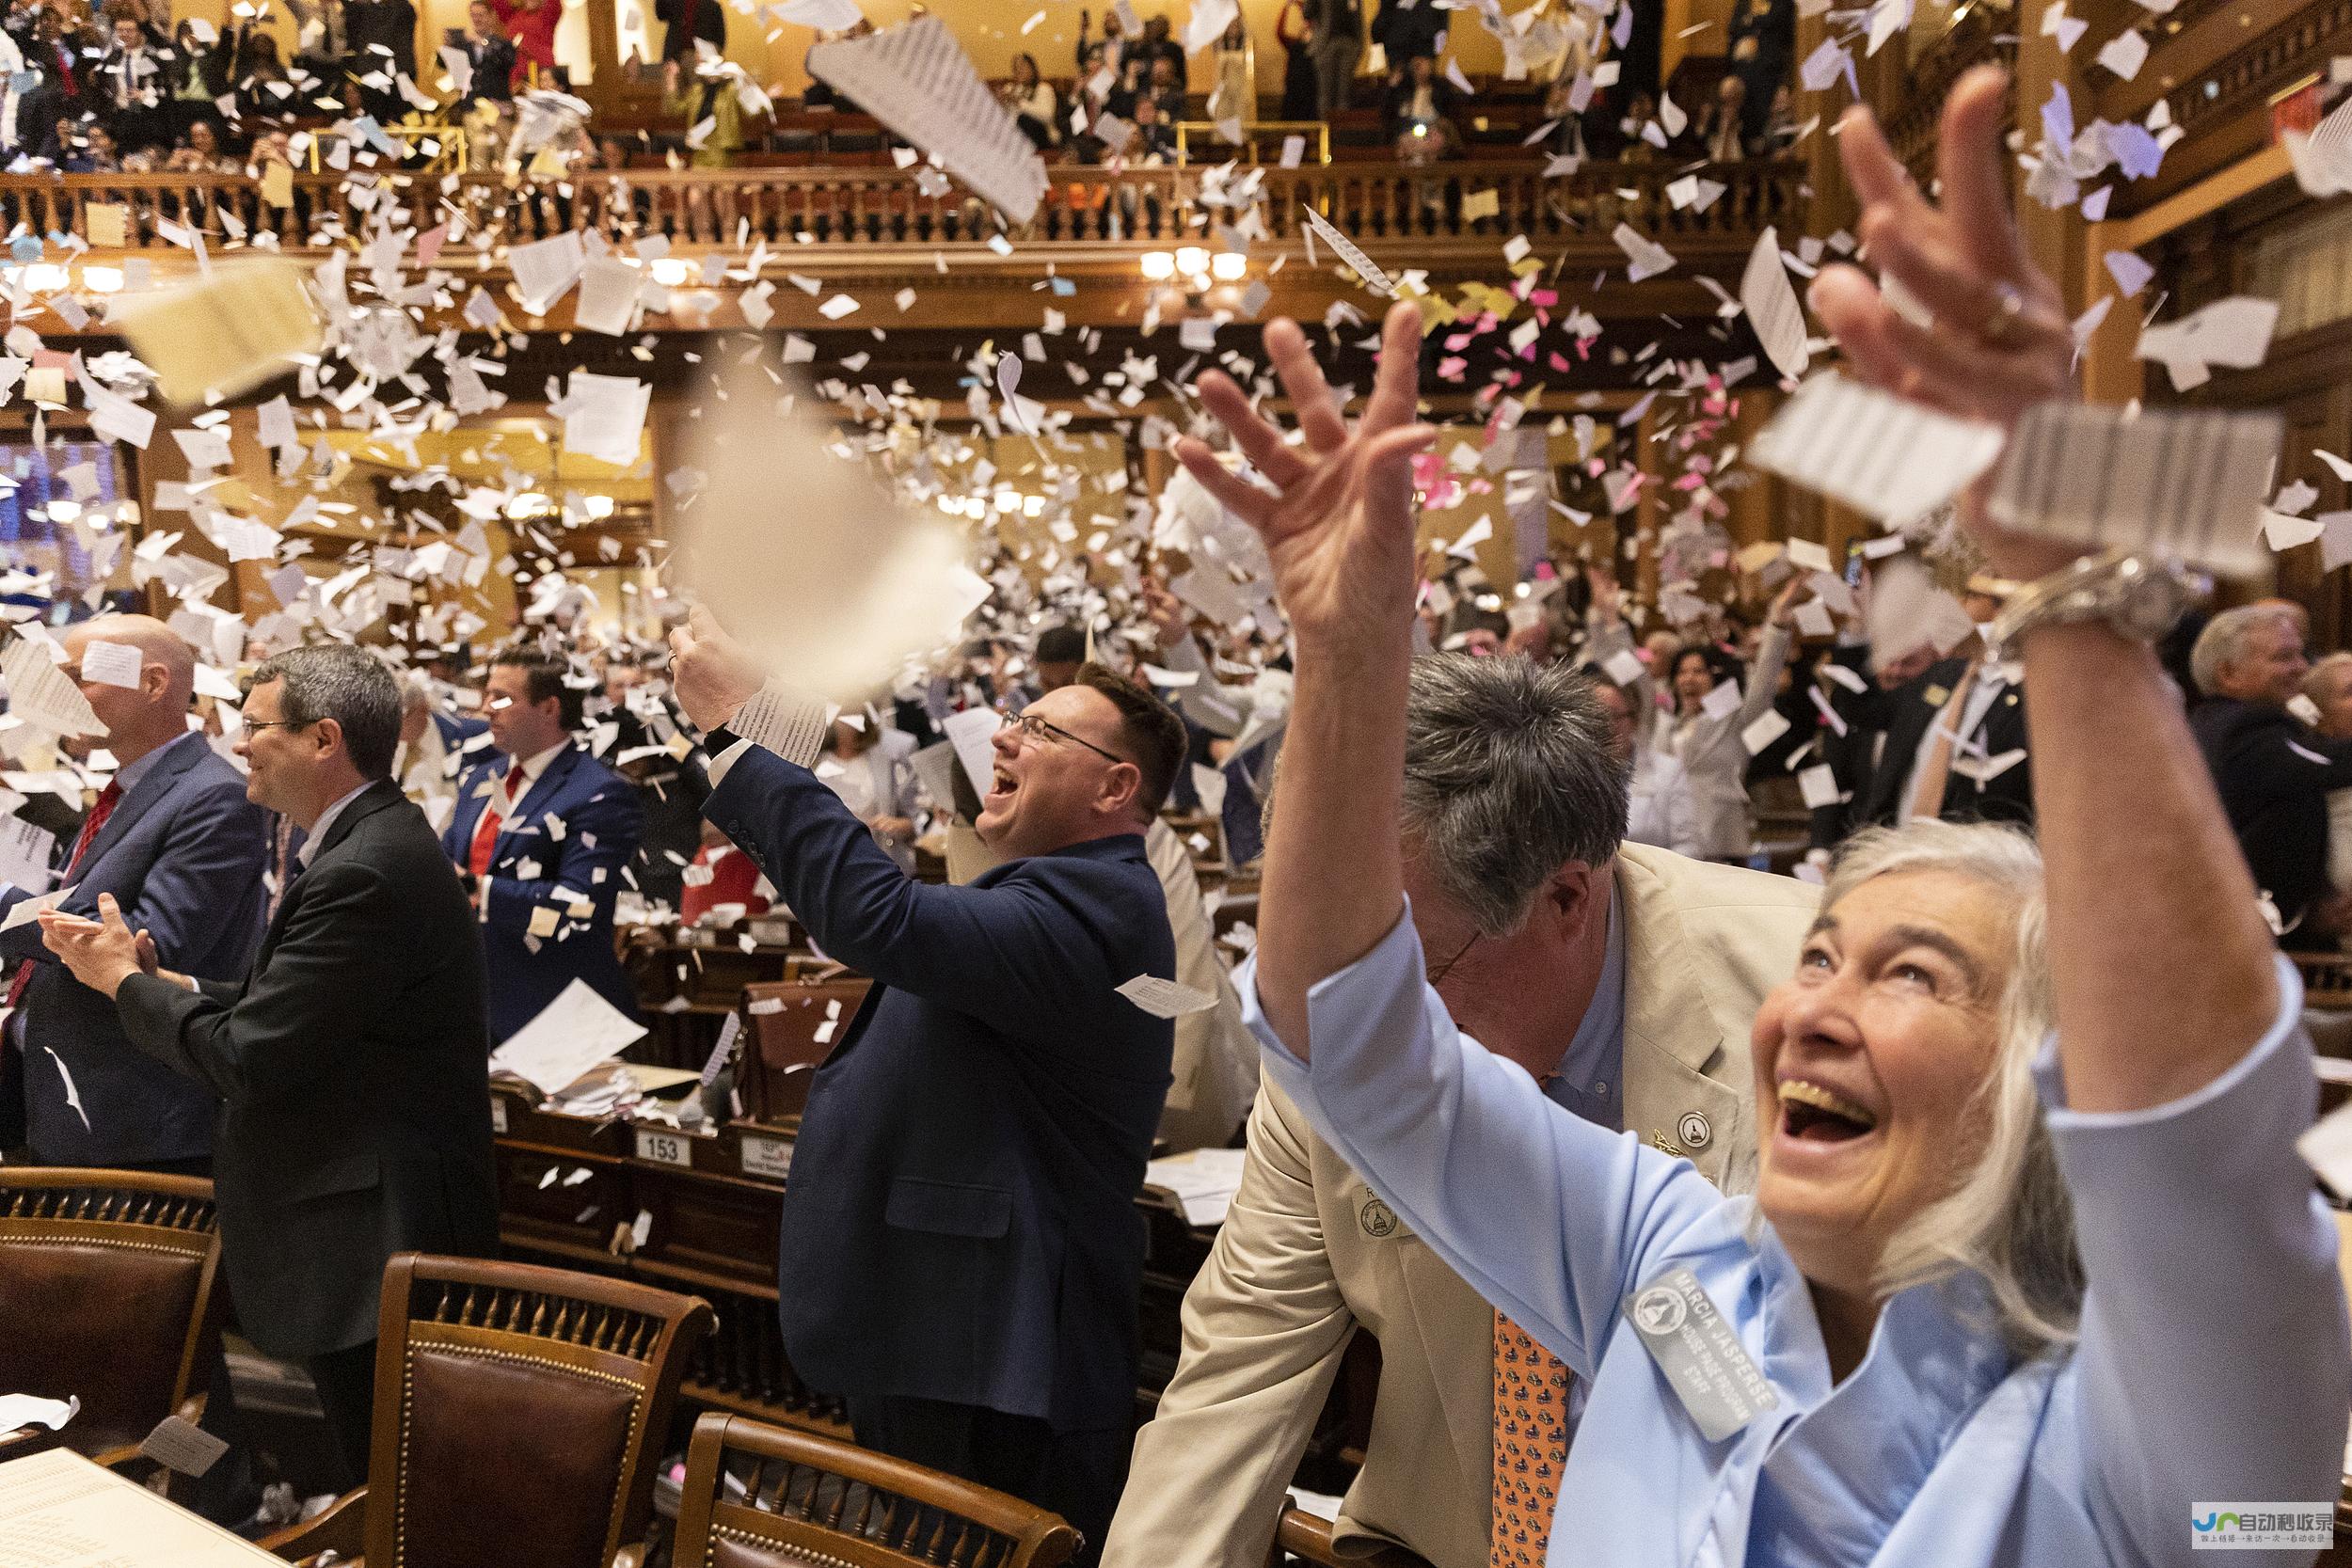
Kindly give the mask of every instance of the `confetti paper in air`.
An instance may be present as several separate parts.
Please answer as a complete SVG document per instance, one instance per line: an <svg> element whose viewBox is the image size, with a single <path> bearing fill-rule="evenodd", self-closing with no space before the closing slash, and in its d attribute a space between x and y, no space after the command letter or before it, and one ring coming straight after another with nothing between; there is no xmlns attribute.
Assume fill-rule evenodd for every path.
<svg viewBox="0 0 2352 1568"><path fill-rule="evenodd" d="M1394 282L1340 230L1312 208L1302 206L1301 210L1315 236L1330 246L1343 262L1358 274L1367 289L1377 294L1392 297L1396 292Z"/></svg>

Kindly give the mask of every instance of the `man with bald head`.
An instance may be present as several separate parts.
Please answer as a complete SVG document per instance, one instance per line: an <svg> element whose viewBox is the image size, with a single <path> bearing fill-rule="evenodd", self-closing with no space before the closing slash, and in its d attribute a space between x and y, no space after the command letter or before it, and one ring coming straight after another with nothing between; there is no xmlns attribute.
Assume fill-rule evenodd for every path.
<svg viewBox="0 0 2352 1568"><path fill-rule="evenodd" d="M261 935L265 900L266 814L247 800L245 779L189 725L195 660L188 646L161 621L118 614L81 623L65 632L66 666L105 729L103 744L116 765L113 778L95 798L77 833L60 836L52 859L53 887L69 889L60 909L95 918L101 894L112 894L132 927L151 932L164 966L208 978L242 978ZM28 1137L36 1164L209 1175L215 1102L208 1086L130 1047L112 1001L83 985L43 947L39 925L28 921L0 936L0 960L7 968L8 1039L23 1052ZM0 910L50 888L0 891Z"/></svg>

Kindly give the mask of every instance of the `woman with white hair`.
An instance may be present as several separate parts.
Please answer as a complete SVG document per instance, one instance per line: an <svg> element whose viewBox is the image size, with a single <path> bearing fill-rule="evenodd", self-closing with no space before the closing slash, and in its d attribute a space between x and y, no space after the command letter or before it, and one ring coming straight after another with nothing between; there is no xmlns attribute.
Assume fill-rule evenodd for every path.
<svg viewBox="0 0 2352 1568"><path fill-rule="evenodd" d="M1295 694L1252 970L1238 976L1269 1072L1408 1228L1577 1375L1586 1398L1548 1528L1555 1560L1619 1568L2185 1564L2264 1511L2286 1510L2329 1539L2352 1380L2334 1228L2295 1148L2315 1097L2295 974L2275 953L2217 797L2150 646L2135 580L2045 543L1975 531L2001 574L2026 581L2016 641L2026 670L2042 851L2005 829L1925 822L1860 838L1836 869L1795 974L1759 1009L1751 1041L1763 1160L1754 1198L1725 1198L1680 1159L1560 1111L1523 1070L1463 1038L1429 986L1391 832L1399 805L1414 556L1409 458L1435 435L1415 424L1417 314L1391 312L1375 392L1353 433L1343 427L1294 324L1265 334L1307 440L1290 449L1225 376L1204 377L1201 397L1277 488L1270 496L1206 470L1205 449L1186 440L1178 456L1265 535L1296 645ZM1955 86L1945 110L1941 212L1919 195L1865 112L1840 128L1868 254L1951 326L1914 327L1856 271L1826 271L1814 298L1858 374L1880 386L2000 424L2066 388L2072 341L2060 294L2026 258L2010 226L1999 143L2004 77L1982 69ZM2310 1561L2308 1545L2247 1560Z"/></svg>

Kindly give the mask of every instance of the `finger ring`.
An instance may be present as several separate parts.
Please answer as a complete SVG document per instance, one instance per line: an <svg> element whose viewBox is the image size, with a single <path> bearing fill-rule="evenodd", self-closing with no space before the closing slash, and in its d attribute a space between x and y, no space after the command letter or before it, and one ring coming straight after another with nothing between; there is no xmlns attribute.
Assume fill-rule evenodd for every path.
<svg viewBox="0 0 2352 1568"><path fill-rule="evenodd" d="M2014 325L2024 313L2025 304L2022 294L2013 285L2004 282L1995 285L1997 303L1979 329L1979 336L1987 342L1997 346L2006 341Z"/></svg>

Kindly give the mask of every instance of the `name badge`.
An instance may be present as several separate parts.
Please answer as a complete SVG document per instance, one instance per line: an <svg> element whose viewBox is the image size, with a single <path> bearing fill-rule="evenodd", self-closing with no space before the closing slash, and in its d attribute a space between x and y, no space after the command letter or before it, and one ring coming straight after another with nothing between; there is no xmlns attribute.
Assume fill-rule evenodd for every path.
<svg viewBox="0 0 2352 1568"><path fill-rule="evenodd" d="M1694 1422L1709 1441L1723 1441L1778 1405L1777 1394L1745 1352L1732 1327L1687 1266L1677 1266L1625 1297L1622 1309Z"/></svg>

